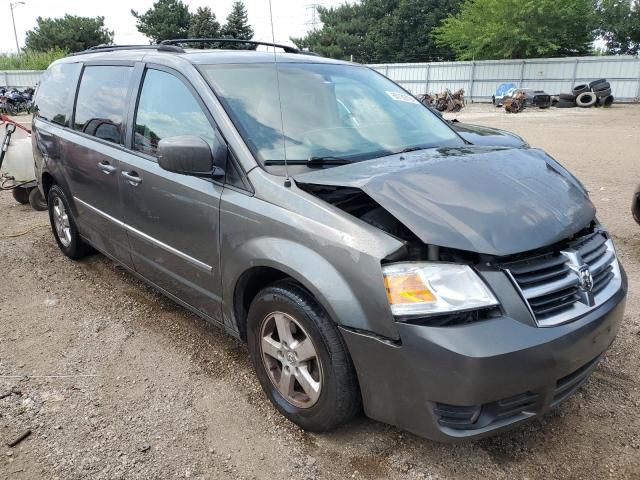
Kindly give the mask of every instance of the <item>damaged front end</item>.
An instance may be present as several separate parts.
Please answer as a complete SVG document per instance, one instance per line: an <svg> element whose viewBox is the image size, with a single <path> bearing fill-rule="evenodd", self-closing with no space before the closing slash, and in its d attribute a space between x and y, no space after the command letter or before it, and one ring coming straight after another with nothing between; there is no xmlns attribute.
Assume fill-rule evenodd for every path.
<svg viewBox="0 0 640 480"><path fill-rule="evenodd" d="M397 321L433 326L457 325L496 317L502 314L497 297L518 295L516 282L505 274L504 264L523 255L527 258L547 254L545 249L595 232L595 211L582 185L542 152L533 150L482 148L473 147L422 152L376 160L308 173L296 177L296 184L307 192L401 241L404 246L380 261L392 311ZM399 307L392 301L391 281L413 285L411 292L413 305ZM569 304L562 291L535 301ZM518 314L525 323L535 324L531 309L524 309ZM421 285L434 285L441 281L442 293L433 294ZM491 285L489 291L483 291L484 285Z"/></svg>

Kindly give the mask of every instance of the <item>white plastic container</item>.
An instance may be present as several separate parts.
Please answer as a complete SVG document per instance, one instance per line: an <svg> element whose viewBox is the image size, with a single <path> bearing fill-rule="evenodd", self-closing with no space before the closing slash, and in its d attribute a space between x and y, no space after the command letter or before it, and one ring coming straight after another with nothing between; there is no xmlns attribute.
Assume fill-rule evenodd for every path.
<svg viewBox="0 0 640 480"><path fill-rule="evenodd" d="M35 175L34 162L30 135L20 138L12 137L3 161L0 174L15 178L16 183L28 182L35 180Z"/></svg>

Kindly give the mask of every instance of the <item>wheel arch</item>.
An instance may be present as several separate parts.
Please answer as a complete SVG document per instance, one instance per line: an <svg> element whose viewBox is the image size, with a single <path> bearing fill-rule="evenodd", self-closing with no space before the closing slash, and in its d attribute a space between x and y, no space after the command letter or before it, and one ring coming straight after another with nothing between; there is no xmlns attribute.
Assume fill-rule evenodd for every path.
<svg viewBox="0 0 640 480"><path fill-rule="evenodd" d="M248 308L258 292L272 283L286 278L290 278L308 291L335 323L365 330L373 330L359 301L348 283L328 260L310 248L293 241L279 238L266 238L262 237L253 239L234 251L233 258L228 258L224 269L226 278L234 279L227 286L223 295L232 301L227 303L226 312L232 315L240 337L246 341L246 327ZM243 269L236 269L238 265L249 266Z"/></svg>

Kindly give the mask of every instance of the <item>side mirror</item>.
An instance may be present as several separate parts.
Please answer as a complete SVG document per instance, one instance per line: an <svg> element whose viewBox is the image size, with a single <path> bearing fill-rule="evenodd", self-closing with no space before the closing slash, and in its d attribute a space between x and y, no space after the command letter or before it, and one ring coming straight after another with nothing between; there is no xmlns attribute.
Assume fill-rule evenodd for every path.
<svg viewBox="0 0 640 480"><path fill-rule="evenodd" d="M186 135L166 138L159 141L158 146L158 162L161 168L165 170L181 174L202 177L218 179L225 175L224 169L214 166L214 160L210 145L205 140L198 136Z"/></svg>

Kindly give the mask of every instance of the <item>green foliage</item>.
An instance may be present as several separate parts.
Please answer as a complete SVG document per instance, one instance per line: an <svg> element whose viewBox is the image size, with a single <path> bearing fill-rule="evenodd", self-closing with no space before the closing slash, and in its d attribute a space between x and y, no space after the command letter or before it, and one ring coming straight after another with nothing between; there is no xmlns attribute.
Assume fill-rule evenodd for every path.
<svg viewBox="0 0 640 480"><path fill-rule="evenodd" d="M311 32L306 37L290 39L300 47L309 49L325 56L342 59L353 59L360 62L394 62L448 59L453 55L449 48L436 45L431 35L432 29L438 25L442 19L458 11L462 0L363 0L358 3L344 4L334 8L318 7L318 14L323 25L321 29Z"/></svg>
<svg viewBox="0 0 640 480"><path fill-rule="evenodd" d="M39 52L27 50L19 54L0 55L0 70L45 70L54 61L67 55L66 51L59 49L53 49L45 52Z"/></svg>
<svg viewBox="0 0 640 480"><path fill-rule="evenodd" d="M169 39L185 38L188 37L191 20L191 14L189 13L188 6L180 0L157 0L150 9L143 14L131 10L132 15L136 18L138 31L148 37L156 43L162 40Z"/></svg>
<svg viewBox="0 0 640 480"><path fill-rule="evenodd" d="M640 3L636 0L601 0L598 7L598 11L600 23L598 31L601 36L606 42L608 52L612 54L628 54L635 55L640 53Z"/></svg>
<svg viewBox="0 0 640 480"><path fill-rule="evenodd" d="M105 28L104 17L81 17L68 14L61 18L37 18L37 25L34 29L27 32L25 44L26 49L35 51L44 52L54 49L60 49L73 52L83 50L101 44L109 44L113 42L113 32Z"/></svg>
<svg viewBox="0 0 640 480"><path fill-rule="evenodd" d="M459 60L480 59L502 59L585 55L591 51L591 44L594 39L597 22L593 0L467 0L458 14L446 18L434 33L438 45L450 47L454 50Z"/></svg>
<svg viewBox="0 0 640 480"><path fill-rule="evenodd" d="M225 37L246 40L251 40L253 37L254 31L248 21L248 14L243 2L241 1L235 1L232 6L232 10L228 16L227 15L226 23L222 28L222 35Z"/></svg>
<svg viewBox="0 0 640 480"><path fill-rule="evenodd" d="M216 16L208 6L203 8L199 7L196 12L192 17L189 32L189 38L217 38L220 34L220 23L216 20Z"/></svg>

